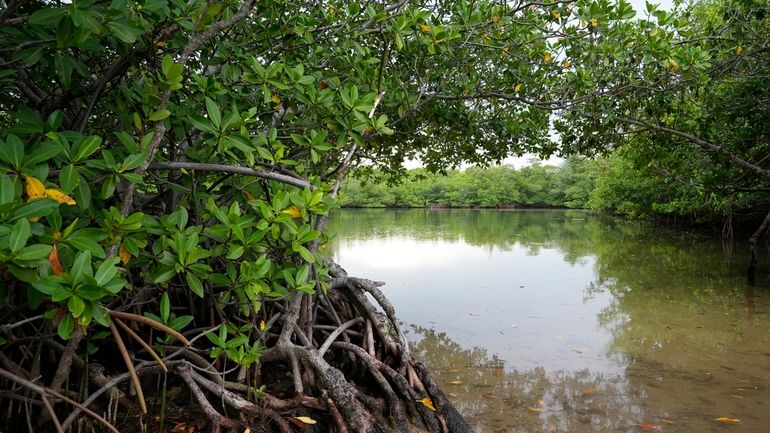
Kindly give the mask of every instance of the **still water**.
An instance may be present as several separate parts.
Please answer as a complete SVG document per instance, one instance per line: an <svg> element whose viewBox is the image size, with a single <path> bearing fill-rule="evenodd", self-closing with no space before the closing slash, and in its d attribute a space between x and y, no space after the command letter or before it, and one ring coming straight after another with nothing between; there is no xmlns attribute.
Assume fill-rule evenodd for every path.
<svg viewBox="0 0 770 433"><path fill-rule="evenodd" d="M330 248L337 261L352 275L387 282L383 288L409 332L415 357L425 363L476 432L737 432L756 433L770 432L770 293L766 268L760 286L751 290L745 284L746 244L738 241L732 250L718 238L657 228L635 223L602 219L577 211L371 210L343 210L332 216L330 229L338 233Z"/></svg>

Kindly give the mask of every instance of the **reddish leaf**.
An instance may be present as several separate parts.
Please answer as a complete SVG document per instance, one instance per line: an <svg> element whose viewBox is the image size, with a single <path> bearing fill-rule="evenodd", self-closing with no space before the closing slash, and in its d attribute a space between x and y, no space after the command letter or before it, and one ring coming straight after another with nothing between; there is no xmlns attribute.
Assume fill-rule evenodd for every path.
<svg viewBox="0 0 770 433"><path fill-rule="evenodd" d="M661 430L661 426L655 424L649 423L639 423L634 425L644 431L656 431Z"/></svg>
<svg viewBox="0 0 770 433"><path fill-rule="evenodd" d="M53 247L48 259L48 260L52 267L55 275L59 276L63 273L62 266L60 262L57 249L57 245L53 243Z"/></svg>

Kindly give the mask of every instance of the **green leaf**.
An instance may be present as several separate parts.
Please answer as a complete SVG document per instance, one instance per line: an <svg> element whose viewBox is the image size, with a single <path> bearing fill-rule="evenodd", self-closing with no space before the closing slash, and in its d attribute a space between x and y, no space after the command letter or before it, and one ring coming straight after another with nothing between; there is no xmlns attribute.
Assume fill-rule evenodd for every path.
<svg viewBox="0 0 770 433"><path fill-rule="evenodd" d="M39 147L34 151L26 158L25 162L28 167L35 165L42 162L47 161L53 158L63 151L63 147L58 143L48 143L50 144L45 144Z"/></svg>
<svg viewBox="0 0 770 433"><path fill-rule="evenodd" d="M93 275L93 271L91 263L91 251L82 251L77 254L74 261L70 273L77 279L81 276L86 275L91 276Z"/></svg>
<svg viewBox="0 0 770 433"><path fill-rule="evenodd" d="M9 134L5 143L0 142L0 159L10 164L14 167L18 169L20 168L24 157L24 144L15 134Z"/></svg>
<svg viewBox="0 0 770 433"><path fill-rule="evenodd" d="M36 217L40 217L48 215L56 208L58 207L59 203L53 200L45 198L43 199L37 199L25 204L16 210L13 215L13 219Z"/></svg>
<svg viewBox="0 0 770 433"><path fill-rule="evenodd" d="M143 34L143 30L136 27L127 19L120 19L108 23L107 26L117 38L127 43L133 43Z"/></svg>
<svg viewBox="0 0 770 433"><path fill-rule="evenodd" d="M121 171L128 171L133 170L137 168L143 164L146 158L146 155L140 153L138 154L133 154L126 157L122 164Z"/></svg>
<svg viewBox="0 0 770 433"><path fill-rule="evenodd" d="M160 310L161 318L163 323L167 323L170 315L170 303L168 293L164 292L161 298L160 303Z"/></svg>
<svg viewBox="0 0 770 433"><path fill-rule="evenodd" d="M204 290L203 285L201 281L194 273L188 272L185 276L187 282L191 290L197 295L202 298L204 297Z"/></svg>
<svg viewBox="0 0 770 433"><path fill-rule="evenodd" d="M244 247L241 245L231 245L226 256L227 260L235 260L239 258L243 255L244 251Z"/></svg>
<svg viewBox="0 0 770 433"><path fill-rule="evenodd" d="M63 319L59 323L57 330L58 334L61 339L66 341L70 338L74 329L74 323L73 318L71 314L66 314Z"/></svg>
<svg viewBox="0 0 770 433"><path fill-rule="evenodd" d="M38 260L43 258L49 256L52 250L52 246L43 244L35 244L22 248L15 256L16 260L33 261Z"/></svg>
<svg viewBox="0 0 770 433"><path fill-rule="evenodd" d="M208 116L211 122L218 131L221 123L221 114L220 109L216 102L211 99L207 97L205 99L205 103Z"/></svg>
<svg viewBox="0 0 770 433"><path fill-rule="evenodd" d="M20 219L13 227L10 233L9 237L9 241L11 252L15 253L21 250L26 244L29 237L31 233L30 226L29 222L25 219Z"/></svg>
<svg viewBox="0 0 770 433"><path fill-rule="evenodd" d="M85 309L85 304L83 300L78 296L73 296L69 298L67 306L69 310L75 318L80 317Z"/></svg>
<svg viewBox="0 0 770 433"><path fill-rule="evenodd" d="M118 269L116 266L119 261L119 257L113 257L102 262L102 263L97 270L94 277L96 281L99 286L104 286L117 275Z"/></svg>
<svg viewBox="0 0 770 433"><path fill-rule="evenodd" d="M102 142L102 138L98 136L89 136L79 139L73 146L70 161L74 163L79 161L91 155L98 149Z"/></svg>
<svg viewBox="0 0 770 433"><path fill-rule="evenodd" d="M59 174L60 185L65 192L72 192L78 185L80 181L80 177L74 165L71 164L63 167Z"/></svg>
<svg viewBox="0 0 770 433"><path fill-rule="evenodd" d="M171 112L167 109L161 109L151 114L148 119L151 121L157 121L162 120L170 116Z"/></svg>
<svg viewBox="0 0 770 433"><path fill-rule="evenodd" d="M0 173L0 205L1 205L13 202L15 197L15 190L14 183L8 175Z"/></svg>
<svg viewBox="0 0 770 433"><path fill-rule="evenodd" d="M84 251L96 257L101 258L105 258L105 251L95 240L79 236L73 236L66 239L64 243L73 247L79 251Z"/></svg>
<svg viewBox="0 0 770 433"><path fill-rule="evenodd" d="M49 28L58 23L61 18L65 15L67 9L59 7L61 8L43 8L38 10L31 15L28 20L29 24L37 26L44 26Z"/></svg>

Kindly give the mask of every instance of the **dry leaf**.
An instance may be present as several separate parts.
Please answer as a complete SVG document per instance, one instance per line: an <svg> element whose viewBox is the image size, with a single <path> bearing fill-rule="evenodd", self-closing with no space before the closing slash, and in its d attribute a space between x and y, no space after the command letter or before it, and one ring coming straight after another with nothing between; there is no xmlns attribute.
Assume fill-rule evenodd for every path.
<svg viewBox="0 0 770 433"><path fill-rule="evenodd" d="M718 417L713 421L730 424L736 424L741 422L741 420L737 418L722 417Z"/></svg>
<svg viewBox="0 0 770 433"><path fill-rule="evenodd" d="M119 258L123 264L127 264L130 260L132 256L128 250L127 250L123 244L122 243L119 249Z"/></svg>
<svg viewBox="0 0 770 433"><path fill-rule="evenodd" d="M54 275L59 276L63 273L62 266L58 256L57 245L53 243L53 247L48 259L48 260L51 265L53 269Z"/></svg>
<svg viewBox="0 0 770 433"><path fill-rule="evenodd" d="M293 417L296 419L302 422L302 423L311 425L317 423L317 421L309 417L305 416L300 416L296 417Z"/></svg>
<svg viewBox="0 0 770 433"><path fill-rule="evenodd" d="M656 431L661 430L661 427L658 425L650 423L637 423L639 424L635 424L635 426L645 431Z"/></svg>
<svg viewBox="0 0 770 433"><path fill-rule="evenodd" d="M46 192L46 188L40 180L34 177L30 176L26 176L25 189L27 195L29 200L37 198L44 197Z"/></svg>
<svg viewBox="0 0 770 433"><path fill-rule="evenodd" d="M447 382L452 385L459 385L464 384L464 381L460 380L455 380Z"/></svg>
<svg viewBox="0 0 770 433"><path fill-rule="evenodd" d="M528 410L534 413L541 413L543 412L543 408L535 407L528 407Z"/></svg>
<svg viewBox="0 0 770 433"><path fill-rule="evenodd" d="M487 393L483 393L482 396L489 399L493 399L497 398L496 394L493 392L485 392Z"/></svg>
<svg viewBox="0 0 770 433"><path fill-rule="evenodd" d="M62 204L72 205L76 205L76 201L72 198L66 194L58 190L54 189L45 189L45 196L54 200Z"/></svg>
<svg viewBox="0 0 770 433"><path fill-rule="evenodd" d="M660 421L665 424L672 425L676 425L676 422L672 420L668 419L661 419Z"/></svg>
<svg viewBox="0 0 770 433"><path fill-rule="evenodd" d="M461 372L461 369L449 369L448 368L447 373L457 373Z"/></svg>
<svg viewBox="0 0 770 433"><path fill-rule="evenodd" d="M597 391L595 387L590 387L590 386L582 389L581 392L585 395L593 395L597 393Z"/></svg>
<svg viewBox="0 0 770 433"><path fill-rule="evenodd" d="M433 403L430 398L426 396L426 397L416 401L421 403L430 410L435 412L437 410L436 409Z"/></svg>
<svg viewBox="0 0 770 433"><path fill-rule="evenodd" d="M298 207L294 206L291 206L282 212L289 215L293 218L297 218L301 217L301 211Z"/></svg>

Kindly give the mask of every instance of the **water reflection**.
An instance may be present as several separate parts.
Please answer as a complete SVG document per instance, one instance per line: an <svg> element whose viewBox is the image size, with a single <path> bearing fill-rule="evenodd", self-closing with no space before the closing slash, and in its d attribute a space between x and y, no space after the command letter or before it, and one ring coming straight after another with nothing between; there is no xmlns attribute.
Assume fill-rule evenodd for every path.
<svg viewBox="0 0 770 433"><path fill-rule="evenodd" d="M743 284L743 258L739 254L726 261L719 240L628 223L598 219L581 212L525 211L344 211L334 216L334 228L340 234L330 250L351 274L387 281L385 289L403 321L411 325L415 354L429 366L477 431L570 432L666 430L671 432L764 431L770 423L770 297L766 286L750 292ZM720 417L739 418L741 423L727 425L714 420Z"/></svg>

